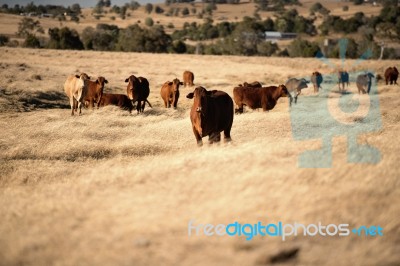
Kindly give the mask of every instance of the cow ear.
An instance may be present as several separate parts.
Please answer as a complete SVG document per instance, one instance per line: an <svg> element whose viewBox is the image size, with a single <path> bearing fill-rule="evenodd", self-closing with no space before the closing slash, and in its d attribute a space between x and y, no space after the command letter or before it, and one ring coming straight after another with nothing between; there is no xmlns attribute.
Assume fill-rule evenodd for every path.
<svg viewBox="0 0 400 266"><path fill-rule="evenodd" d="M125 83L126 83L130 80L129 79L130 78L125 79Z"/></svg>
<svg viewBox="0 0 400 266"><path fill-rule="evenodd" d="M99 80L97 78L96 83L99 84L100 84Z"/></svg>
<svg viewBox="0 0 400 266"><path fill-rule="evenodd" d="M183 85L183 82L179 82L180 85Z"/></svg>
<svg viewBox="0 0 400 266"><path fill-rule="evenodd" d="M194 93L193 92L188 94L187 95L186 97L189 99L192 99L194 97Z"/></svg>
<svg viewBox="0 0 400 266"><path fill-rule="evenodd" d="M81 77L79 75L75 75L75 77L79 79Z"/></svg>
<svg viewBox="0 0 400 266"><path fill-rule="evenodd" d="M89 81L91 78L89 75L88 77Z"/></svg>
<svg viewBox="0 0 400 266"><path fill-rule="evenodd" d="M169 82L168 85L171 86L173 85L173 82Z"/></svg>

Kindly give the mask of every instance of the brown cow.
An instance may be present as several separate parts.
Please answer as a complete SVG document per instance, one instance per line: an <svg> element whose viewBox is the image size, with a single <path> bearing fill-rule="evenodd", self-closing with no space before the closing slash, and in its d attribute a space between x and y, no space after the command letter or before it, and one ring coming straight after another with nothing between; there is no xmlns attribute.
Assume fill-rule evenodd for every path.
<svg viewBox="0 0 400 266"><path fill-rule="evenodd" d="M235 102L238 107L235 111L239 113L243 113L243 106L245 105L253 109L261 108L266 111L273 109L276 104L278 99L281 97L287 96L290 97L290 94L284 84L283 85L275 86L257 88L247 87L235 87L233 91L234 99Z"/></svg>
<svg viewBox="0 0 400 266"><path fill-rule="evenodd" d="M391 86L393 84L397 84L397 80L398 78L399 72L396 67L391 67L387 68L384 74L386 83L387 86L390 82Z"/></svg>
<svg viewBox="0 0 400 266"><path fill-rule="evenodd" d="M133 107L132 101L126 95L122 94L113 94L103 93L103 94L99 103L100 106L103 107L109 105L114 105L126 110L132 111Z"/></svg>
<svg viewBox="0 0 400 266"><path fill-rule="evenodd" d="M183 83L179 81L180 80L175 78L172 82L166 81L163 85L160 92L162 98L164 102L166 108L170 108L172 104L174 108L177 108L177 103L180 95L179 88L180 85L183 85Z"/></svg>
<svg viewBox="0 0 400 266"><path fill-rule="evenodd" d="M194 74L192 72L188 71L184 71L183 76L183 81L184 87L191 86L195 85L194 84L193 81L194 83Z"/></svg>
<svg viewBox="0 0 400 266"><path fill-rule="evenodd" d="M198 146L203 146L202 138L208 136L210 144L214 142L219 142L221 138L221 132L224 131L224 141L230 141L231 139L230 133L233 121L234 109L232 98L226 93L222 91L212 90L214 91L208 91L202 87L197 87L193 92L188 94L186 97L194 100L191 110L190 117L192 123L192 127Z"/></svg>
<svg viewBox="0 0 400 266"><path fill-rule="evenodd" d="M147 99L149 95L150 91L149 87L149 83L147 79L143 77L137 77L133 75L132 75L124 81L128 83L127 88L127 94L129 98L132 102L133 105L136 101L137 103L136 109L138 113L143 112L145 107L145 103L147 102L152 109L152 107L150 103Z"/></svg>
<svg viewBox="0 0 400 266"><path fill-rule="evenodd" d="M260 82L256 81L250 83L244 82L243 84L239 84L238 86L249 87L258 88L262 87L262 84Z"/></svg>
<svg viewBox="0 0 400 266"><path fill-rule="evenodd" d="M78 107L79 109L79 115L81 115L82 104L83 106L84 104L84 100L86 96L88 89L88 83L90 78L86 73L82 73L79 75L72 76L74 75L72 75L68 77L64 84L64 90L70 101L71 109L71 115L74 115L74 111L77 112Z"/></svg>
<svg viewBox="0 0 400 266"><path fill-rule="evenodd" d="M103 96L104 85L108 83L108 82L104 77L100 76L99 76L96 81L89 81L88 84L88 91L85 98L85 106L87 101L88 103L89 108L93 109L95 101L98 109L102 94Z"/></svg>

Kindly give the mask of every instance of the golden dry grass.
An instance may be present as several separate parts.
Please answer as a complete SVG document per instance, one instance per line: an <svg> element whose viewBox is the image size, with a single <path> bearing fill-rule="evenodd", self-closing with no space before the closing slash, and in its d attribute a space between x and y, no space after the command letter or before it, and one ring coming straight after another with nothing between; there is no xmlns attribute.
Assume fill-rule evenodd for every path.
<svg viewBox="0 0 400 266"><path fill-rule="evenodd" d="M333 167L328 169L298 169L297 158L301 152L320 147L321 140L296 141L292 138L288 102L282 98L271 112L251 111L235 116L232 131L233 143L197 148L189 118L190 101L184 97L191 89L182 89L178 110L165 110L158 93L163 83L181 75L187 68L195 73L195 84L226 91L231 95L233 87L244 81L258 80L267 85L284 83L288 77L307 76L317 68L324 74L332 71L316 59L210 56L18 49L0 48L0 214L0 265L260 265L282 250L299 247L299 256L285 265L399 265L399 216L400 212L399 167L399 86L378 85L383 127L379 132L360 135L359 142L376 146L382 153L382 160L376 165L351 164L346 161L346 136L333 139ZM384 237L292 237L283 243L279 238L256 237L250 242L241 237L188 237L187 224L192 218L198 223L258 222L348 223L352 226L379 225L384 228ZM152 109L147 107L143 115L132 114L110 106L95 111L83 110L83 116L71 117L67 99L63 95L63 84L67 76L83 71L94 77L101 75L108 79L107 92L126 93L124 79L131 74L146 76L150 81ZM399 65L399 61L367 61L355 69L349 69L354 62L350 60L345 64L348 70L375 69L380 74L386 65ZM309 95L312 89L306 89L302 94ZM357 91L353 82L350 91ZM303 103L300 95L298 106ZM324 100L315 96L315 101Z"/></svg>

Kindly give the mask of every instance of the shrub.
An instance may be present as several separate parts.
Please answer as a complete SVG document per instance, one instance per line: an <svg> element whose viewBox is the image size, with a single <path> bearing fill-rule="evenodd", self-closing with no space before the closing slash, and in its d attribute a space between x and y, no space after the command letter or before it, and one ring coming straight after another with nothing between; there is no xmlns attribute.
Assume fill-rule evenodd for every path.
<svg viewBox="0 0 400 266"><path fill-rule="evenodd" d="M28 34L25 39L23 46L25 47L34 48L39 48L41 47L39 39L33 34Z"/></svg>
<svg viewBox="0 0 400 266"><path fill-rule="evenodd" d="M290 57L315 57L318 51L319 51L319 47L317 43L306 41L308 40L303 40L299 38L292 41L288 48L290 48L288 50Z"/></svg>
<svg viewBox="0 0 400 266"><path fill-rule="evenodd" d="M0 46L2 46L6 45L9 41L9 37L5 35L1 34L0 35Z"/></svg>
<svg viewBox="0 0 400 266"><path fill-rule="evenodd" d="M148 17L145 19L145 25L150 27L154 25L154 22L152 18Z"/></svg>

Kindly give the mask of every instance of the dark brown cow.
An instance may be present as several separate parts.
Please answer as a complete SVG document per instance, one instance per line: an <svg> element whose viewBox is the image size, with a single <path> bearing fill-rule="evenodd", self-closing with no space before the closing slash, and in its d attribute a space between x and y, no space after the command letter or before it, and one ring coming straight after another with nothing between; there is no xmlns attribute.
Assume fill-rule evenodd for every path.
<svg viewBox="0 0 400 266"><path fill-rule="evenodd" d="M317 72L313 72L311 77L311 81L313 85L314 89L314 93L318 93L319 89L320 87L321 89L321 84L323 80L323 78L320 72L316 71Z"/></svg>
<svg viewBox="0 0 400 266"><path fill-rule="evenodd" d="M127 88L127 94L129 98L132 102L133 105L136 101L137 103L136 109L138 113L143 112L145 107L145 103L147 102L148 103L150 107L152 107L150 103L147 99L149 95L150 91L149 87L149 83L147 79L143 77L137 77L133 75L132 75L124 81L128 83Z"/></svg>
<svg viewBox="0 0 400 266"><path fill-rule="evenodd" d="M184 87L191 86L195 85L194 84L193 81L194 83L194 74L192 72L188 71L184 71L183 76L183 81Z"/></svg>
<svg viewBox="0 0 400 266"><path fill-rule="evenodd" d="M262 84L260 82L256 81L250 83L244 82L243 84L239 84L238 86L249 87L258 88L262 87Z"/></svg>
<svg viewBox="0 0 400 266"><path fill-rule="evenodd" d="M239 113L243 113L243 106L245 105L253 109L261 108L266 111L273 109L276 104L278 99L286 96L290 97L290 94L284 84L278 86L273 86L257 88L247 87L235 87L233 91L234 99L235 102L238 107L235 111Z"/></svg>
<svg viewBox="0 0 400 266"><path fill-rule="evenodd" d="M129 112L131 112L133 108L133 105L131 100L126 95L122 94L113 94L103 93L99 105L102 107L109 105L114 105L119 107L125 110L129 110Z"/></svg>
<svg viewBox="0 0 400 266"><path fill-rule="evenodd" d="M161 89L160 93L163 100L166 108L170 108L172 104L174 108L177 108L177 103L180 95L179 88L180 85L183 85L183 83L179 81L180 80L175 78L172 82L168 81L164 83Z"/></svg>
<svg viewBox="0 0 400 266"><path fill-rule="evenodd" d="M393 84L397 84L397 80L399 75L399 72L396 67L391 67L387 68L384 75L385 77L386 84L387 86L390 82L391 86Z"/></svg>
<svg viewBox="0 0 400 266"><path fill-rule="evenodd" d="M349 87L349 76L348 72L343 70L339 70L338 73L338 80L339 92L345 90L345 86L347 83L347 87Z"/></svg>
<svg viewBox="0 0 400 266"><path fill-rule="evenodd" d="M198 146L203 146L202 138L208 136L211 144L214 142L219 142L221 138L221 132L224 131L224 141L230 141L231 139L230 133L233 121L234 109L232 98L226 93L222 91L212 90L214 91L208 91L202 87L198 87L191 93L189 93L186 97L194 100L191 110L190 117L192 123L192 127Z"/></svg>
<svg viewBox="0 0 400 266"><path fill-rule="evenodd" d="M87 101L88 103L88 107L92 109L93 109L95 101L97 105L98 108L102 95L103 95L104 85L108 83L108 82L104 77L100 76L99 76L96 81L89 81L88 84L88 91L84 100L85 100L85 106Z"/></svg>

